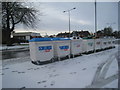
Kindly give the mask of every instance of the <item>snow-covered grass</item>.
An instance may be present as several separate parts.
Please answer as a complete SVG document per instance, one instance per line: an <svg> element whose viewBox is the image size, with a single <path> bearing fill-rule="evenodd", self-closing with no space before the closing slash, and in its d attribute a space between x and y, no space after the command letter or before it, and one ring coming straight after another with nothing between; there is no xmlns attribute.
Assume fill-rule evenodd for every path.
<svg viewBox="0 0 120 90"><path fill-rule="evenodd" d="M62 61L55 62L50 64L42 65L37 66L37 65L32 64L29 57L25 58L21 58L15 61L15 60L11 61L7 60L3 61L3 67L1 68L0 69L2 69L2 72L0 72L0 76L2 76L2 87L5 88L20 88L24 87L29 88L86 88L87 86L91 86L91 84L96 73L96 71L100 65L102 63L106 61L107 60L108 62L112 54L114 57L110 65L106 75L105 78L118 73L118 66L117 61L115 57L115 55L117 51L117 47L109 50L103 51L100 52L87 55L83 55L78 57L69 59ZM118 86L118 81L116 78L114 81L107 83L104 85L100 87L102 88L106 87L109 88L117 88Z"/></svg>

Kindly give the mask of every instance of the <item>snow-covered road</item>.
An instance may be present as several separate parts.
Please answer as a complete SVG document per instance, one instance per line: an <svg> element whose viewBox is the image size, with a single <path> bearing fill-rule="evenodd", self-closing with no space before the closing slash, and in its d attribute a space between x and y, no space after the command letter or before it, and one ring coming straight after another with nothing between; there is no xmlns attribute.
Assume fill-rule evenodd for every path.
<svg viewBox="0 0 120 90"><path fill-rule="evenodd" d="M14 51L21 49L29 49L29 45L25 44L27 45L21 45L11 46L7 46L3 45L5 46L0 45L0 51L9 50L13 50L11 51L16 50Z"/></svg>
<svg viewBox="0 0 120 90"><path fill-rule="evenodd" d="M84 88L88 87L93 88L91 87L100 88L118 88L118 64L115 56L118 50L118 48L117 47L112 49L95 53L90 54L88 55L84 55L74 58L69 59L62 61L56 62L49 64L37 66L32 64L29 57L15 59L13 60L7 60L3 61L3 63L0 74L2 77L2 87L5 88L24 88L22 87L29 88Z"/></svg>
<svg viewBox="0 0 120 90"><path fill-rule="evenodd" d="M114 59L115 61L116 56L115 58L115 54L109 55L112 56L108 58L105 62L101 63L97 69L96 73L90 86L87 87L92 88L99 88L106 85L110 83L114 80L118 79L118 73L115 74L111 76L107 77L106 76L108 70L113 61Z"/></svg>

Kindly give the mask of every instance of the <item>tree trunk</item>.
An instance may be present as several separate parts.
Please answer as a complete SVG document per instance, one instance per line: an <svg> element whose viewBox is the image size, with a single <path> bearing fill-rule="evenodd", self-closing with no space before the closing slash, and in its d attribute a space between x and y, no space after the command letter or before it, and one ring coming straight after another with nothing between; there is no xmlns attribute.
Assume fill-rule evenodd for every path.
<svg viewBox="0 0 120 90"><path fill-rule="evenodd" d="M10 39L11 33L9 30L2 30L2 44L12 45L10 44L12 44L11 41L11 37Z"/></svg>
<svg viewBox="0 0 120 90"><path fill-rule="evenodd" d="M6 41L7 39L6 44L10 46L11 44L12 46L11 37L11 32L12 30L10 28L10 14L9 7L9 3L8 1L6 9L7 17L7 21L6 19L7 24L6 31Z"/></svg>
<svg viewBox="0 0 120 90"><path fill-rule="evenodd" d="M9 30L7 30L6 34L7 36L6 37L7 43L6 41L7 46L11 46L12 45L11 38L11 31Z"/></svg>

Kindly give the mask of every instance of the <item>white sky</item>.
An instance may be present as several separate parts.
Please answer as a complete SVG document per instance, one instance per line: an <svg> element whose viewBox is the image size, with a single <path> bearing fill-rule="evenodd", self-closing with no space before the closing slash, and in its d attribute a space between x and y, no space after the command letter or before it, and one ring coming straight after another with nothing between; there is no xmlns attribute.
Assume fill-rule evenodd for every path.
<svg viewBox="0 0 120 90"><path fill-rule="evenodd" d="M78 30L88 30L90 32L94 32L94 2L35 2L31 4L33 5L32 6L41 11L44 15L39 17L41 21L36 24L38 26L36 30L30 29L28 29L21 25L19 25L16 27L16 31L31 31L38 32L42 34L43 34L47 33L48 35L60 33L58 32L67 32L68 30L68 13L63 13L64 10L67 10L76 7L76 9L71 11L71 31ZM97 2L97 14L98 30L103 29L103 28L111 25L114 30L118 30L118 3L116 2ZM110 24L107 24L108 23ZM114 23L116 24L113 24Z"/></svg>

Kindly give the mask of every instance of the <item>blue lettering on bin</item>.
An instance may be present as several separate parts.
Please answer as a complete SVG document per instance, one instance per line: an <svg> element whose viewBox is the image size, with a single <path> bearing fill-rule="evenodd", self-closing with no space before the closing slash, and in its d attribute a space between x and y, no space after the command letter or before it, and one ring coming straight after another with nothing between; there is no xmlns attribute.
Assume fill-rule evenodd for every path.
<svg viewBox="0 0 120 90"><path fill-rule="evenodd" d="M47 52L51 50L52 48L52 46L40 46L39 49L39 51L43 51Z"/></svg>
<svg viewBox="0 0 120 90"><path fill-rule="evenodd" d="M69 46L59 46L60 49L66 51L69 49Z"/></svg>

